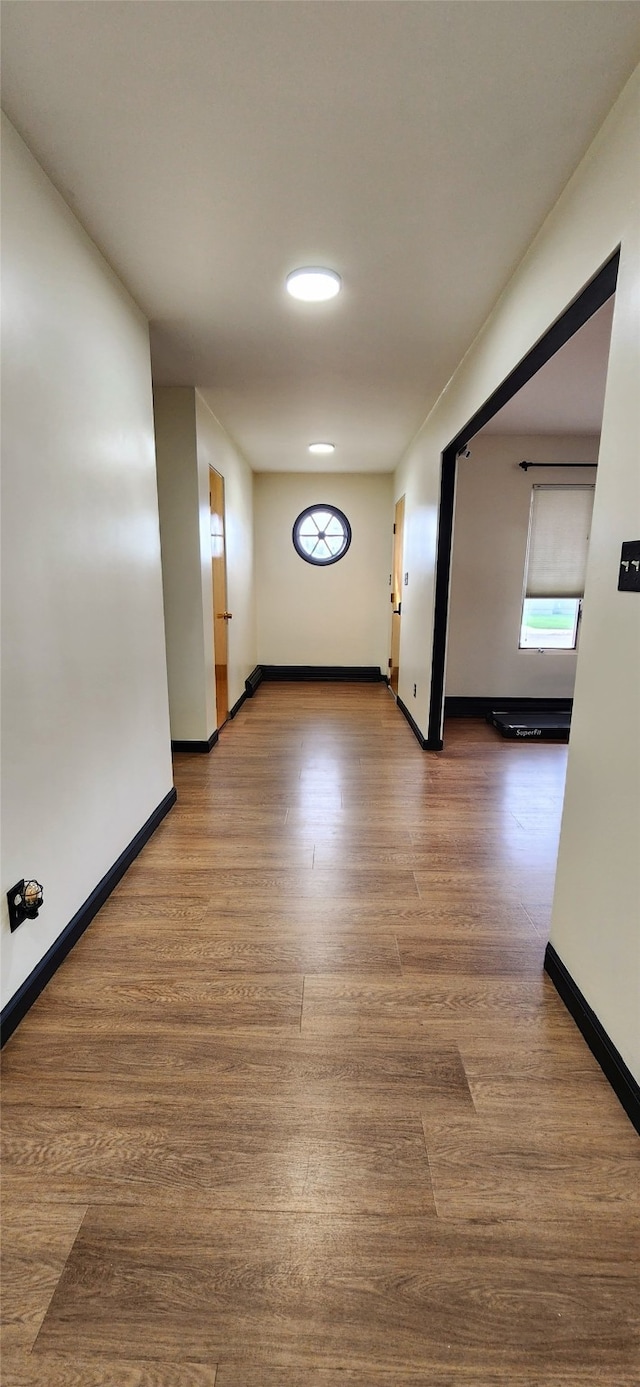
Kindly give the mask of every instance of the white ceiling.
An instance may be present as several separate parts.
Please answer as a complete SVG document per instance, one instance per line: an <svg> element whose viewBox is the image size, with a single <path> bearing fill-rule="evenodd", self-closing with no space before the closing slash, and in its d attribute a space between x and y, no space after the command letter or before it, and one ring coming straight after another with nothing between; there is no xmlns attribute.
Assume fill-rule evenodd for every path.
<svg viewBox="0 0 640 1387"><path fill-rule="evenodd" d="M570 434L598 436L601 430L614 302L613 297L591 318L482 430L482 434Z"/></svg>
<svg viewBox="0 0 640 1387"><path fill-rule="evenodd" d="M159 382L197 385L256 470L392 470L470 343L640 57L640 4L627 2L423 0L178 0L8 0L3 6L3 103L10 118L151 320L154 375ZM337 300L316 307L295 303L282 292L287 271L308 263L325 263L343 275L344 290ZM316 437L336 442L335 459L311 459L305 446Z"/></svg>

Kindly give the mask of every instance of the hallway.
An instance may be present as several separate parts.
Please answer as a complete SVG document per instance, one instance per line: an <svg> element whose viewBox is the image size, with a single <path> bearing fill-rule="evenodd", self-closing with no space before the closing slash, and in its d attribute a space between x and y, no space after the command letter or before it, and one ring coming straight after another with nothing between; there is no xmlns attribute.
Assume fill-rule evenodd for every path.
<svg viewBox="0 0 640 1387"><path fill-rule="evenodd" d="M4 1050L5 1387L340 1387L634 1387L639 1371L637 1254L639 1229L638 1137L542 968L551 903L566 761L564 745L506 743L481 721L452 721L442 756L423 754L384 685L264 684L223 732L211 756L176 756L177 803Z"/></svg>

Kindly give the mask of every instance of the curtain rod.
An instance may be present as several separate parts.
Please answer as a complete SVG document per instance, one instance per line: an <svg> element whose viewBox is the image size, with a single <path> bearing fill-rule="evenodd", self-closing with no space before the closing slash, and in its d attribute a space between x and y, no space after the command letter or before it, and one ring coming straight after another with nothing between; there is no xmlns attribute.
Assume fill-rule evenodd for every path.
<svg viewBox="0 0 640 1387"><path fill-rule="evenodd" d="M519 463L519 467L525 471L531 468L572 468L577 467L581 468L588 467L597 467L598 464L593 462L577 463L539 463L523 461Z"/></svg>

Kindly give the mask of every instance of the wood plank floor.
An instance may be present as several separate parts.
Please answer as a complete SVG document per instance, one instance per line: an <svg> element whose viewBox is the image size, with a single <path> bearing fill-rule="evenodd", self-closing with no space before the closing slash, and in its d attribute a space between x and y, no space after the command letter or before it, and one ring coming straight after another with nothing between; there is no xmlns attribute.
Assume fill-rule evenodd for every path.
<svg viewBox="0 0 640 1387"><path fill-rule="evenodd" d="M8 1044L3 1055L4 1387L363 1387L636 1387L640 1377L640 1174L637 1136L542 969L553 885L567 748L504 742L481 721L453 721L442 756L422 754L385 686L266 685L225 730L211 756L176 756L177 804Z"/></svg>

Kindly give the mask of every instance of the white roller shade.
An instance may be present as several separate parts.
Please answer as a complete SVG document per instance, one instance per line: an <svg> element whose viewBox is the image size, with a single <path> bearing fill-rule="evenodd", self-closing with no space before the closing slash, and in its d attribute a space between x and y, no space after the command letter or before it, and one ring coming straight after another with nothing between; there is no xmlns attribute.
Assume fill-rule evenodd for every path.
<svg viewBox="0 0 640 1387"><path fill-rule="evenodd" d="M593 505L594 486L533 486L531 507L525 593L525 597L554 597L579 598L583 596L587 555Z"/></svg>

